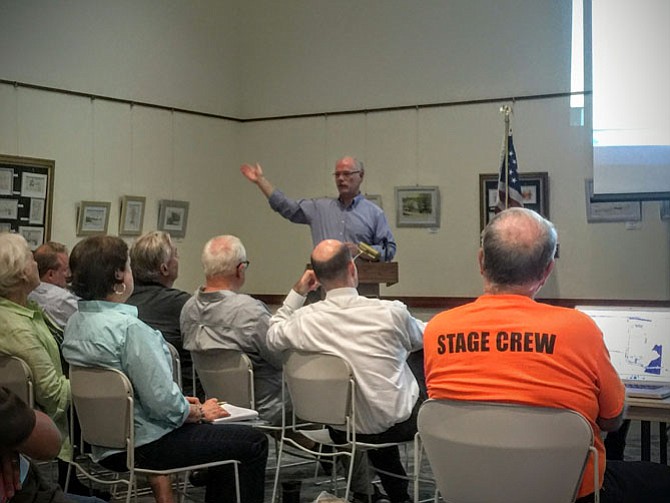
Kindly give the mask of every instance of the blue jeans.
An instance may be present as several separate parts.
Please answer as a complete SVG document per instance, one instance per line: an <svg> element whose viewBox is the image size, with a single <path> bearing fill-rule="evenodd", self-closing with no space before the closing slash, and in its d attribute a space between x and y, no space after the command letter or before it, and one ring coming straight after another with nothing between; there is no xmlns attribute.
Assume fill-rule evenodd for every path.
<svg viewBox="0 0 670 503"><path fill-rule="evenodd" d="M153 442L135 448L135 463L137 467L160 470L230 459L240 460L239 470L241 501L245 503L263 503L265 486L264 482L268 448L267 438L262 432L248 426L231 424L185 424ZM211 468L206 488L205 501L209 503L216 503L235 500L233 467L228 464L219 467ZM102 460L101 464L110 469L118 471L125 471L126 453L118 453Z"/></svg>

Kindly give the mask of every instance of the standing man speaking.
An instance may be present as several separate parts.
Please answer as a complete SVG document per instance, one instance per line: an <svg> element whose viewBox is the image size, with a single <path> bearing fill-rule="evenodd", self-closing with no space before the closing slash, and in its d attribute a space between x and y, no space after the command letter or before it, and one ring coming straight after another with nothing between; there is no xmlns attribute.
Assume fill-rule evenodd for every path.
<svg viewBox="0 0 670 503"><path fill-rule="evenodd" d="M383 211L376 205L365 198L360 192L360 186L364 177L364 167L362 162L349 155L338 160L333 174L339 195L338 199L330 198L306 199L293 200L285 196L283 192L275 188L264 176L260 165L243 164L240 169L246 178L257 185L269 201L271 208L293 223L306 224L310 226L314 246L326 239L336 239L348 245L353 257L359 253L359 245L363 243L372 247L379 255L380 261L392 261L396 251L396 244Z"/></svg>

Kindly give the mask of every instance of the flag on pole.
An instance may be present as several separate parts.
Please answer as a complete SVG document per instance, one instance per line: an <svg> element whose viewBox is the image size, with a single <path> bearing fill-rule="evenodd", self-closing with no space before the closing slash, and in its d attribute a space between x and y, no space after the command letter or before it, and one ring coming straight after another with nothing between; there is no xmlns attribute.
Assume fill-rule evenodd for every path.
<svg viewBox="0 0 670 503"><path fill-rule="evenodd" d="M521 186L517 169L517 161L513 141L512 132L510 129L507 139L507 146L503 145L503 150L501 156L501 162L500 173L498 183L498 201L495 211L497 213L510 207L523 207L523 197L521 193Z"/></svg>

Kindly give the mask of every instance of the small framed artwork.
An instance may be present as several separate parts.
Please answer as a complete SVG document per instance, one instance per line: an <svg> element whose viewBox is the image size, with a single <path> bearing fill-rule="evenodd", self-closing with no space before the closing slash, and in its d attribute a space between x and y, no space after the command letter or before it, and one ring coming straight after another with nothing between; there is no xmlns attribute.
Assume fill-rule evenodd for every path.
<svg viewBox="0 0 670 503"><path fill-rule="evenodd" d="M370 201L377 205L378 207L383 209L382 202L382 196L378 194L365 194L365 198Z"/></svg>
<svg viewBox="0 0 670 503"><path fill-rule="evenodd" d="M439 188L436 186L416 186L412 187L395 187L396 213L396 223L397 227L419 227L438 228L440 225L440 201Z"/></svg>
<svg viewBox="0 0 670 503"><path fill-rule="evenodd" d="M108 226L111 202L86 201L81 201L79 206L76 236L86 236L100 234L106 234Z"/></svg>
<svg viewBox="0 0 670 503"><path fill-rule="evenodd" d="M593 195L593 179L585 179L585 187L587 222L591 223L606 222L630 222L642 220L641 205L640 201L602 202L590 202Z"/></svg>
<svg viewBox="0 0 670 503"><path fill-rule="evenodd" d="M146 198L139 196L123 196L121 203L121 209L119 229L119 235L130 236L136 236L141 235L142 232Z"/></svg>
<svg viewBox="0 0 670 503"><path fill-rule="evenodd" d="M660 216L661 220L670 220L670 201L661 201L660 210Z"/></svg>
<svg viewBox="0 0 670 503"><path fill-rule="evenodd" d="M532 172L530 173L520 173L519 176L524 207L532 210L549 219L549 181L547 172ZM484 228L495 214L498 201L498 180L499 174L479 174L479 181L480 207L480 231Z"/></svg>
<svg viewBox="0 0 670 503"><path fill-rule="evenodd" d="M13 195L14 171L12 168L0 168L0 195L5 195L9 196Z"/></svg>
<svg viewBox="0 0 670 503"><path fill-rule="evenodd" d="M187 224L188 220L189 202L185 201L161 200L159 203L158 229L170 233L171 237L180 238L185 237Z"/></svg>
<svg viewBox="0 0 670 503"><path fill-rule="evenodd" d="M19 199L0 199L0 219L11 220L18 220Z"/></svg>
<svg viewBox="0 0 670 503"><path fill-rule="evenodd" d="M30 201L29 224L33 225L43 225L44 219L45 199L32 198Z"/></svg>
<svg viewBox="0 0 670 503"><path fill-rule="evenodd" d="M22 235L26 240L31 250L34 250L44 242L44 227L19 226L18 233Z"/></svg>
<svg viewBox="0 0 670 503"><path fill-rule="evenodd" d="M21 196L23 197L40 198L45 200L47 193L47 175L38 173L22 172Z"/></svg>

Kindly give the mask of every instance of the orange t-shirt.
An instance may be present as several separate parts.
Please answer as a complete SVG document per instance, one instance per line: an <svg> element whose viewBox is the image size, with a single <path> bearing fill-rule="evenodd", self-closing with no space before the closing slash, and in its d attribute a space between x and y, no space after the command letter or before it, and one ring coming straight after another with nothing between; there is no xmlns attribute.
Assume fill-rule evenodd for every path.
<svg viewBox="0 0 670 503"><path fill-rule="evenodd" d="M474 302L439 314L430 321L424 333L425 374L429 398L501 402L570 409L580 413L590 422L599 454L599 481L602 486L605 463L604 447L596 421L598 417L610 419L622 414L625 396L624 387L612 365L599 328L588 316L575 310L541 304L527 297L516 295L483 295ZM579 492L579 497L593 493L593 463L590 459Z"/></svg>

